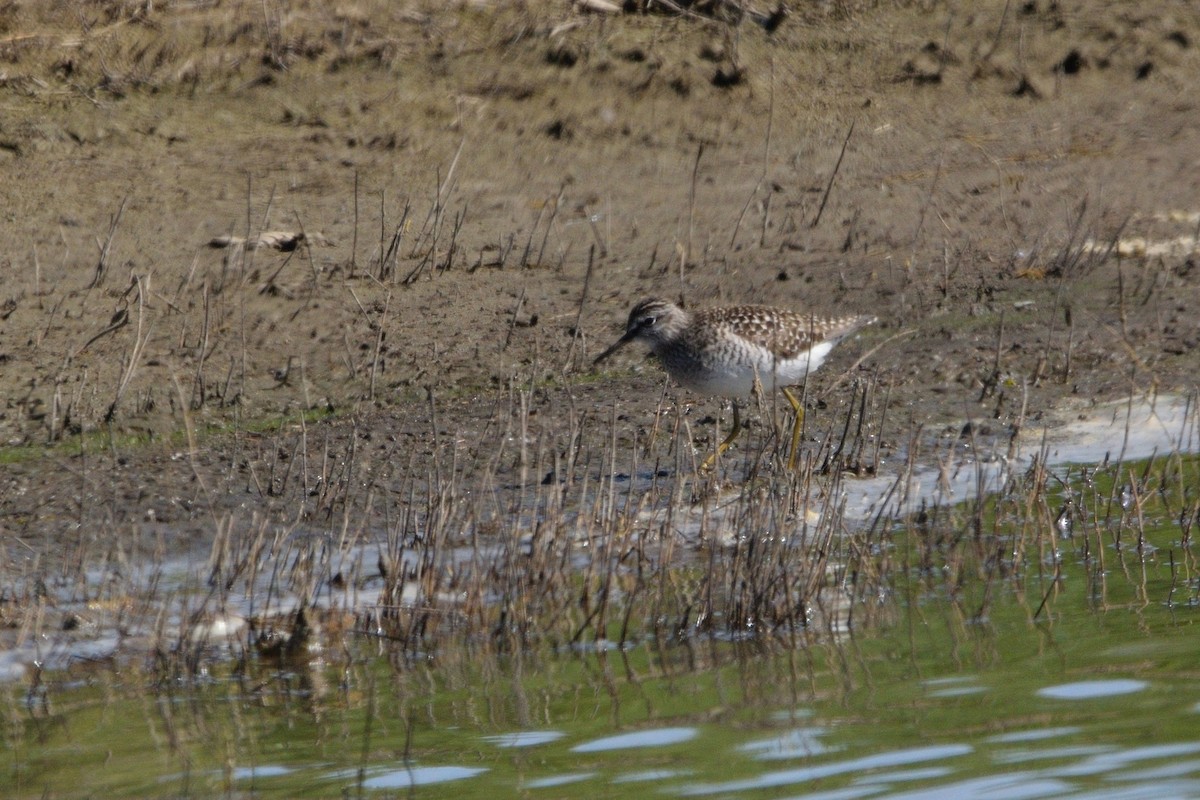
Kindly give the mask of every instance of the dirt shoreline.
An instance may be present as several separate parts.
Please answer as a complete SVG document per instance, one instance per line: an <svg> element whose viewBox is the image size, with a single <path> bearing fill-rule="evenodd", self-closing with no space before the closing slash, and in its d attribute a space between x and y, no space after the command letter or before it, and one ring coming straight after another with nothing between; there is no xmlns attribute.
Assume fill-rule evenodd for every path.
<svg viewBox="0 0 1200 800"><path fill-rule="evenodd" d="M3 10L5 119L0 124L5 278L0 304L0 440L6 447L0 515L13 582L45 559L96 557L111 530L135 530L149 540L169 528L184 548L205 541L225 514L284 520L370 510L368 485L398 494L454 452L515 488L542 476L521 475L521 447L560 447L581 418L596 441L650 434L666 382L655 364L627 354L596 375L589 360L617 335L633 302L649 294L692 303L763 302L816 311L875 313L881 322L838 350L809 389L816 432L845 412L854 377L878 387L896 431L982 420L1002 428L1017 418L1147 390L1194 389L1200 330L1200 272L1196 267L1200 137L1194 76L1200 73L1200 10L1165 0L1129 9L1126 4L988 3L965 14L946 7L828 5L794 12L772 33L753 21L647 14L587 15L558 4L294 4L265 17L257 2L133 11L118 3L81 7L73 20L30 3ZM295 249L210 247L216 236L256 237L266 231L305 232ZM860 355L887 341L850 379L827 391ZM369 475L358 484L337 473L329 453ZM671 390L703 419L718 406ZM321 496L334 483L346 497Z"/></svg>

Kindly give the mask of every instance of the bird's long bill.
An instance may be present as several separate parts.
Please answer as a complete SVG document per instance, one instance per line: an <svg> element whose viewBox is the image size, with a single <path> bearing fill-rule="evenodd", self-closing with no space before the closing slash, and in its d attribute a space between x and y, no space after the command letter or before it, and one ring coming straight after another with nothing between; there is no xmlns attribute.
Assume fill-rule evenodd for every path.
<svg viewBox="0 0 1200 800"><path fill-rule="evenodd" d="M593 365L599 364L603 360L607 358L634 338L632 334L628 332L606 350L594 359Z"/></svg>

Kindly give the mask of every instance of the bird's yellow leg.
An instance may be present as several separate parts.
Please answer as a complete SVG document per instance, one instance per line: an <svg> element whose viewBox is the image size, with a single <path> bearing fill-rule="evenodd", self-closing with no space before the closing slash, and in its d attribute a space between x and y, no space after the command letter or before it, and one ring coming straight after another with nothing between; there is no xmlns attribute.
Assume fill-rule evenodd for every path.
<svg viewBox="0 0 1200 800"><path fill-rule="evenodd" d="M795 418L792 434L788 463L789 470L793 470L797 467L799 445L802 432L804 413L802 405L787 387L783 387L782 391L794 410Z"/></svg>
<svg viewBox="0 0 1200 800"><path fill-rule="evenodd" d="M710 454L705 459L702 463L700 469L705 472L713 468L717 459L725 452L740 433L741 429L740 416L738 406L736 401L732 402L733 412L733 426L730 432L727 436L717 447L716 451Z"/></svg>

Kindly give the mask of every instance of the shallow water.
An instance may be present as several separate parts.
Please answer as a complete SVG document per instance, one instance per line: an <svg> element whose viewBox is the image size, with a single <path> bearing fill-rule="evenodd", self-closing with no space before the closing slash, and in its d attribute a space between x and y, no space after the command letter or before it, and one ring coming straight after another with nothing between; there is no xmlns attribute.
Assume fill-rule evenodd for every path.
<svg viewBox="0 0 1200 800"><path fill-rule="evenodd" d="M737 797L1193 797L1200 794L1200 684L1195 679L1195 603L1168 605L1170 564L1124 564L1151 602L1130 602L1117 585L1126 577L1115 561L1109 577L1115 588L1105 604L1089 600L1077 576L1067 575L1051 612L1036 622L1029 602L1006 591L986 620L974 619L958 601L930 594L900 608L892 623L863 634L792 649L755 643L701 641L665 646L650 641L624 650L475 658L463 652L401 666L385 656L328 657L308 666L254 669L148 686L140 674L78 669L34 691L13 685L5 690L4 796L385 796L402 790L424 797L634 797L654 795Z"/></svg>
<svg viewBox="0 0 1200 800"><path fill-rule="evenodd" d="M1200 797L1200 682L1196 681L1194 626L1200 613L1200 574L1184 524L1200 505L1195 460L1175 460L1171 479L1144 486L1132 506L1093 471L1061 470L1086 485L1015 496L997 505L994 524L972 529L973 510L946 509L877 545L895 548L886 589L861 603L857 624L784 635L634 637L622 648L607 642L545 643L520 652L497 652L494 642L469 639L419 653L360 632L283 662L237 647L246 632L233 625L193 662L173 656L142 661L114 656L137 630L73 640L69 658L56 659L53 645L34 640L38 663L10 662L20 670L3 686L0 794L5 797L413 796L642 797L647 795L737 797ZM1078 523L1062 526L1052 516L1067 495L1075 499ZM1173 434L1165 450L1195 441L1194 426ZM355 602L373 603L377 581L360 586ZM181 626L185 607L169 606L165 624ZM1063 424L1069 446L1087 442L1080 430ZM1109 482L1138 471L1107 468ZM1012 575L990 553L1021 568Z"/></svg>

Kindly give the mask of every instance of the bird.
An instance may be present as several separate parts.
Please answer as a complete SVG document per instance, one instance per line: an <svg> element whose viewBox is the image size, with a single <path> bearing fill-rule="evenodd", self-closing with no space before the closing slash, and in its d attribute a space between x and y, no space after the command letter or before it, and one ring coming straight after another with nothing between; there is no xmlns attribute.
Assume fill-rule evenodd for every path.
<svg viewBox="0 0 1200 800"><path fill-rule="evenodd" d="M682 387L704 395L733 399L733 429L701 466L708 470L742 432L737 400L751 396L758 386L765 392L780 389L795 412L788 466L795 469L804 410L789 388L802 383L808 374L820 367L838 342L877 320L872 315L819 316L788 309L759 305L718 306L690 312L676 303L650 297L635 304L629 315L624 335L593 360L596 366L635 339L647 345L673 379Z"/></svg>

